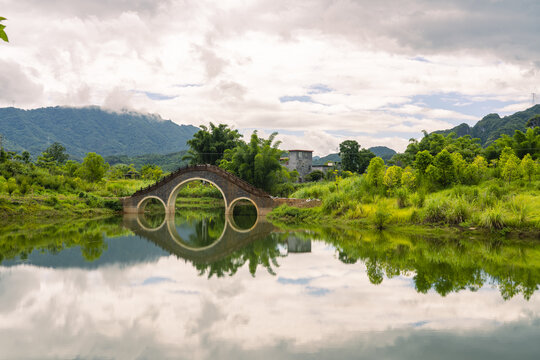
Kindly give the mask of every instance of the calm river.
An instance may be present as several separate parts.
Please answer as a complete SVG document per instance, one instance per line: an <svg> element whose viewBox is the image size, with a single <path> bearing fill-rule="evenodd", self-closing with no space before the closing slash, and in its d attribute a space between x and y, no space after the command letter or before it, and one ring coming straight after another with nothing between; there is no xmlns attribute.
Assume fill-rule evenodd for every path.
<svg viewBox="0 0 540 360"><path fill-rule="evenodd" d="M431 238L401 233L371 232L319 228L285 232L262 219L240 214L229 219L219 212L205 212L204 217L193 210L173 218L143 216L91 221L67 222L59 225L21 224L3 228L0 238L0 359L431 359L540 359L540 243L468 236Z"/></svg>

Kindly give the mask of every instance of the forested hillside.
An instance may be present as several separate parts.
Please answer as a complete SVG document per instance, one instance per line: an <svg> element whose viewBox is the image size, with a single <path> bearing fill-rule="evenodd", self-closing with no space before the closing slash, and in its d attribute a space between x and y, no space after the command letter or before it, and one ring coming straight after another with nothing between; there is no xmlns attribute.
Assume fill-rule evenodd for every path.
<svg viewBox="0 0 540 360"><path fill-rule="evenodd" d="M378 156L384 159L385 161L391 159L396 153L395 151L385 146L376 146L367 149L372 152L376 156ZM313 165L323 165L329 162L340 162L341 160L339 153L333 153L335 154L330 154L323 157L313 156Z"/></svg>
<svg viewBox="0 0 540 360"><path fill-rule="evenodd" d="M27 150L34 156L39 154L53 142L59 142L65 146L69 155L73 158L80 159L88 152L94 152L104 155L114 155L121 154L131 156L145 154L167 154L188 149L186 143L199 128L189 125L179 125L169 120L164 120L155 115L147 115L131 112L118 113L105 111L97 107L74 108L64 107L54 107L25 110L10 107L0 109L0 131L5 149L19 152Z"/></svg>
<svg viewBox="0 0 540 360"><path fill-rule="evenodd" d="M514 134L515 130L519 130L525 133L527 120L540 113L540 104L528 109L502 118L497 114L489 114L479 121L472 127L464 123L457 126L451 129L435 131L437 133L447 135L451 132L455 132L458 137L469 135L473 138L480 138L482 147L488 145L498 138L503 134L511 136Z"/></svg>

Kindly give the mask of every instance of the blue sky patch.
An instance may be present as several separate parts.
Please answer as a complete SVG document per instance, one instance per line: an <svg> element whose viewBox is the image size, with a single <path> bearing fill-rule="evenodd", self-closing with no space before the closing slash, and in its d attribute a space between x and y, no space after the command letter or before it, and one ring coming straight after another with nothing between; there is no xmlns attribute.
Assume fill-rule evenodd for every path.
<svg viewBox="0 0 540 360"><path fill-rule="evenodd" d="M329 289L323 288L318 287L306 286L306 288L308 295L315 296L323 296L331 292Z"/></svg>
<svg viewBox="0 0 540 360"><path fill-rule="evenodd" d="M308 94L319 94L332 92L335 90L324 84L314 84L309 87Z"/></svg>
<svg viewBox="0 0 540 360"><path fill-rule="evenodd" d="M287 278L279 277L277 281L281 284L285 284L302 285L306 285L314 279L312 278L299 278L295 279L291 278Z"/></svg>
<svg viewBox="0 0 540 360"><path fill-rule="evenodd" d="M148 285L153 285L166 282L174 282L172 279L164 277L150 277L146 279L145 279L142 284L143 286Z"/></svg>
<svg viewBox="0 0 540 360"><path fill-rule="evenodd" d="M289 102L293 102L295 101L300 102L311 103L315 103L311 96L306 95L302 95L300 96L283 96L279 98L279 101L282 103Z"/></svg>

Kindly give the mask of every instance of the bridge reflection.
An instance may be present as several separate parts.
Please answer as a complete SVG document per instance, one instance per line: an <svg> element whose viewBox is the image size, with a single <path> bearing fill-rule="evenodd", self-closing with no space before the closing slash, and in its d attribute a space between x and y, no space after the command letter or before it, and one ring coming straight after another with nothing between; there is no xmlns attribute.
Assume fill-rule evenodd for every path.
<svg viewBox="0 0 540 360"><path fill-rule="evenodd" d="M267 238L276 228L263 217L258 217L254 225L248 229L242 229L236 226L235 221L231 216L226 216L223 230L218 238L211 242L201 240L202 246L194 246L193 242L181 237L177 230L174 214L167 214L161 224L154 228L149 227L148 222L143 213L137 214L126 214L123 219L123 225L137 235L146 238L172 254L194 262L201 262L210 263L219 260L259 239ZM208 229L203 229L202 233L206 235ZM202 227L207 226L202 220Z"/></svg>

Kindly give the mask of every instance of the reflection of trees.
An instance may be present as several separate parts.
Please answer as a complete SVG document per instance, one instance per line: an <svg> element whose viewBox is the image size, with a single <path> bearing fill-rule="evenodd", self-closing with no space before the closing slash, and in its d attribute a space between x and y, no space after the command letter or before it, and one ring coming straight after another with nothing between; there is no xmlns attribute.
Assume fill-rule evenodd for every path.
<svg viewBox="0 0 540 360"><path fill-rule="evenodd" d="M249 229L256 223L258 214L256 209L251 203L245 204L238 204L234 207L233 212L233 219L235 224L239 229L244 230Z"/></svg>
<svg viewBox="0 0 540 360"><path fill-rule="evenodd" d="M418 292L425 293L432 289L444 296L450 293L466 289L475 291L487 284L496 285L504 299L509 299L520 293L528 300L537 289L540 283L540 253L538 243L516 240L484 238L480 235L472 238L457 238L450 235L440 235L436 238L428 236L389 232L352 231L331 229L317 229L310 236L319 238L334 245L342 262L350 264L360 260L365 263L369 280L374 284L380 284L385 276L391 278L395 276L413 274L414 285Z"/></svg>
<svg viewBox="0 0 540 360"><path fill-rule="evenodd" d="M204 247L210 245L220 237L225 227L225 215L224 208L216 208L212 209L200 209L196 210L184 209L175 213L175 225L183 225L187 224L195 229L194 234L190 234L188 238L183 240L190 245L196 247Z"/></svg>
<svg viewBox="0 0 540 360"><path fill-rule="evenodd" d="M14 226L0 229L0 263L5 260L18 259L27 259L29 254L36 250L45 253L56 254L66 249L79 246L83 257L88 261L92 261L98 259L107 247L104 241L104 233L108 236L119 236L128 232L121 227L121 219L116 218L115 218L88 221L84 220L58 224L53 224L45 225L28 223L20 227Z"/></svg>
<svg viewBox="0 0 540 360"><path fill-rule="evenodd" d="M220 260L210 263L198 263L194 264L200 275L207 274L208 278L213 276L220 277L227 275L232 276L242 267L247 263L250 274L254 277L259 264L271 274L275 276L274 267L280 267L276 259L281 256L279 249L279 243L284 242L286 238L286 234L273 233L264 238L258 239L245 247Z"/></svg>

